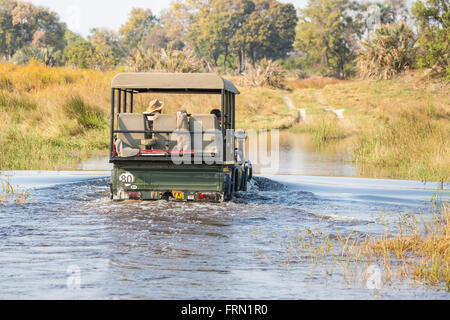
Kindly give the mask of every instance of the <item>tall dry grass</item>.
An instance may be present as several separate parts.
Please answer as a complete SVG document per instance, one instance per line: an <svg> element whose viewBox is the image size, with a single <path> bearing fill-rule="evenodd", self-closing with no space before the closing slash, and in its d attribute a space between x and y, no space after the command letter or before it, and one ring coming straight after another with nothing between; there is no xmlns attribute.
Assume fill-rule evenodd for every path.
<svg viewBox="0 0 450 320"><path fill-rule="evenodd" d="M303 89L322 89L329 85L349 82L347 81L334 78L320 77L312 77L305 79L285 79L285 87L292 90Z"/></svg>
<svg viewBox="0 0 450 320"><path fill-rule="evenodd" d="M142 48L138 48L132 53L131 53L127 61L127 70L133 72L161 72L184 73L194 73L203 71L206 66L203 59L196 57L192 51L187 49L185 50L163 49L157 50L152 48L146 49Z"/></svg>
<svg viewBox="0 0 450 320"><path fill-rule="evenodd" d="M286 75L285 70L281 66L277 65L272 61L264 58L258 62L254 65L247 63L245 70L240 78L241 85L259 88L260 87L279 88L283 88Z"/></svg>
<svg viewBox="0 0 450 320"><path fill-rule="evenodd" d="M9 177L4 177L0 176L0 205L3 203L14 203L18 205L26 203L29 197L29 191L13 186L10 182Z"/></svg>
<svg viewBox="0 0 450 320"><path fill-rule="evenodd" d="M355 125L359 138L355 141L354 150L354 158L363 176L415 179L419 180L450 181L450 161L448 161L448 150L450 150L450 104L448 87L436 87L432 85L417 88L413 84L395 80L388 81L362 81L326 87L323 91L323 95L331 105L346 108L345 117Z"/></svg>
<svg viewBox="0 0 450 320"><path fill-rule="evenodd" d="M25 66L18 66L5 63L0 64L0 121L1 125L0 138L0 170L21 169L55 169L72 165L92 151L107 148L108 130L106 124L106 116L109 105L110 82L114 74L98 72L87 70L72 70L65 68L50 68L37 63L33 62ZM82 108L69 108L75 96Z"/></svg>
<svg viewBox="0 0 450 320"><path fill-rule="evenodd" d="M435 214L432 220L421 224L415 216L402 216L399 220L400 233L396 234L391 234L388 232L382 235L368 237L365 241L360 244L360 247L367 258L374 258L382 262L386 267L395 268L400 268L400 276L404 278L411 278L417 282L436 286L444 283L450 292L450 210L448 203L444 203L439 212Z"/></svg>
<svg viewBox="0 0 450 320"><path fill-rule="evenodd" d="M337 231L332 234L323 233L319 227L314 230L307 228L298 230L295 239L291 241L285 255L284 264L288 267L293 263L311 264L311 273L322 270L326 276L332 276L336 273L340 273L349 284L360 281L367 282L369 274L367 272L370 266L377 266L381 272L381 286L395 285L398 281L410 281L423 285L440 287L450 291L450 211L447 202L443 202L431 219L424 220L419 215L399 214L395 232L387 227L385 233L375 234L350 231L343 235Z"/></svg>

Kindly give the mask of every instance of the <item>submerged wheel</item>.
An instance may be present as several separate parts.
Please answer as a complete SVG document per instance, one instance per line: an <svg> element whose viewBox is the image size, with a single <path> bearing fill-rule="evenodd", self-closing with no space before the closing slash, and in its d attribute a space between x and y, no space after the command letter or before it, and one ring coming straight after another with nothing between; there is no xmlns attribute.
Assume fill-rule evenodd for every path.
<svg viewBox="0 0 450 320"><path fill-rule="evenodd" d="M225 201L231 201L233 198L233 181L230 175L227 175L225 179Z"/></svg>
<svg viewBox="0 0 450 320"><path fill-rule="evenodd" d="M233 187L234 187L233 190L235 192L239 192L240 190L240 178L239 169L237 168L235 168L233 172L233 182L234 180Z"/></svg>
<svg viewBox="0 0 450 320"><path fill-rule="evenodd" d="M109 185L110 185L110 200L113 200L114 198L113 186L111 182Z"/></svg>
<svg viewBox="0 0 450 320"><path fill-rule="evenodd" d="M247 191L248 177L248 167L245 167L244 171L241 178L240 190L245 192Z"/></svg>
<svg viewBox="0 0 450 320"><path fill-rule="evenodd" d="M253 168L251 163L249 160L248 167L248 176L247 181L251 181L253 177Z"/></svg>

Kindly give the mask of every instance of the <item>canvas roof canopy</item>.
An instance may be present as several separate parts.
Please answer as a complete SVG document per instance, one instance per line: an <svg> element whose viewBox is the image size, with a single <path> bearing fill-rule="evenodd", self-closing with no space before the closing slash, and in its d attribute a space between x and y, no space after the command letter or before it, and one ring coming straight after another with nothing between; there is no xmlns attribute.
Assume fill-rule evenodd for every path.
<svg viewBox="0 0 450 320"><path fill-rule="evenodd" d="M240 93L231 81L224 79L216 74L202 73L120 73L115 76L112 81L112 88L117 89L125 89L141 91L151 91L155 92L160 91L190 91L219 93L223 90L236 94Z"/></svg>

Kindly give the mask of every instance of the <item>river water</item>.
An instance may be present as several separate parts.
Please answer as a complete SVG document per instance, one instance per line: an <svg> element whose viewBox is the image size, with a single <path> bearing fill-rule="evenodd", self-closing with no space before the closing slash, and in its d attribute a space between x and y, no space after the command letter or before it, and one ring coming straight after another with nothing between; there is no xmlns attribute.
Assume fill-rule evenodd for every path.
<svg viewBox="0 0 450 320"><path fill-rule="evenodd" d="M109 199L107 162L101 159L93 159L80 165L84 170L59 172L3 172L2 176L8 176L11 184L28 190L30 196L24 204L0 203L0 298L38 299L404 299L449 299L450 295L444 288L422 286L401 279L393 284L384 283L374 291L362 275L350 281L342 268L336 267L331 272L320 266L295 258L297 249L293 243L305 228L333 236L338 235L383 233L387 227L395 232L398 215L420 213L424 220L432 218L430 201L438 188L437 184L411 181L363 179L355 177L357 171L342 153L317 154L300 144L292 148L281 148L287 158L297 157L298 161L286 161L278 174L259 174L252 183L249 192L240 194L232 202L219 204L178 203L164 201L112 203Z"/></svg>

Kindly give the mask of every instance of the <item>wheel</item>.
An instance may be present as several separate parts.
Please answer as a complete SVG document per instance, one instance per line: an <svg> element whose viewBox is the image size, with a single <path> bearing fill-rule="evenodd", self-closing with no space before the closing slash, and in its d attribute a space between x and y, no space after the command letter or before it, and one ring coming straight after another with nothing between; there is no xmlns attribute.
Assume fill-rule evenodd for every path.
<svg viewBox="0 0 450 320"><path fill-rule="evenodd" d="M233 190L235 192L239 192L240 190L240 178L239 169L235 167L233 177L234 175L233 182L234 180L233 187L234 187Z"/></svg>
<svg viewBox="0 0 450 320"><path fill-rule="evenodd" d="M232 177L231 179L230 175L227 175L225 179L225 196L224 194L225 201L231 201L233 198L233 191L232 193L233 188Z"/></svg>
<svg viewBox="0 0 450 320"><path fill-rule="evenodd" d="M110 185L110 200L113 200L114 196L113 190L113 186L112 183L108 184Z"/></svg>
<svg viewBox="0 0 450 320"><path fill-rule="evenodd" d="M245 167L245 169L242 175L240 187L241 187L240 190L245 192L247 191L248 181L248 167Z"/></svg>
<svg viewBox="0 0 450 320"><path fill-rule="evenodd" d="M253 177L253 168L251 163L249 160L248 167L248 176L247 181L251 181Z"/></svg>

